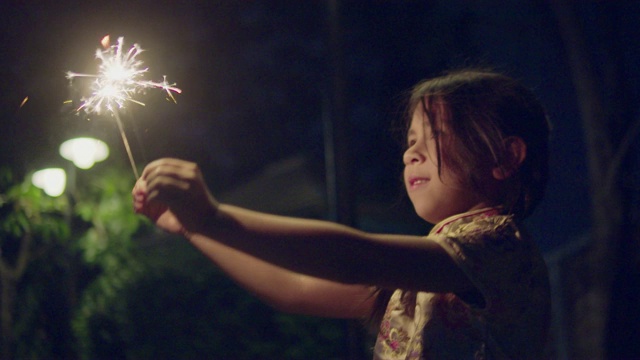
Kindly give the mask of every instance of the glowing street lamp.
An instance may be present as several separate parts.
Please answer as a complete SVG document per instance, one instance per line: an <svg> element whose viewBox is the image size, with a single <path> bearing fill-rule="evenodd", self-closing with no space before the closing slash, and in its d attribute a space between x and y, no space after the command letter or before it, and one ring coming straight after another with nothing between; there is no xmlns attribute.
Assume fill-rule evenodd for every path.
<svg viewBox="0 0 640 360"><path fill-rule="evenodd" d="M97 139L86 137L81 137L68 140L61 144L59 151L62 157L72 162L77 167L83 169L89 169L97 162L105 160L109 154L109 150L106 143ZM41 189L49 196L56 197L63 194L67 185L67 175L64 169L58 168L49 168L37 171L32 176L32 184ZM74 179L73 170L70 180ZM73 188L73 180L71 185Z"/></svg>
<svg viewBox="0 0 640 360"><path fill-rule="evenodd" d="M32 175L32 184L37 187L43 190L48 195L53 197L57 197L63 194L66 186L66 173L63 169L59 168L49 168L37 171Z"/></svg>
<svg viewBox="0 0 640 360"><path fill-rule="evenodd" d="M61 156L66 159L73 162L76 167L83 169L89 169L97 162L105 160L109 154L109 150L106 143L97 139L86 137L81 137L68 140L61 144L59 151Z"/></svg>

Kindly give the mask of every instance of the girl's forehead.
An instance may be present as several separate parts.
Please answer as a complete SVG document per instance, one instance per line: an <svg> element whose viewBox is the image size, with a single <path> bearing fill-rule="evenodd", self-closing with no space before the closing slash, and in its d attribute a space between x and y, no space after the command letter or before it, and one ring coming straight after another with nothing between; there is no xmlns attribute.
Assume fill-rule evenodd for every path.
<svg viewBox="0 0 640 360"><path fill-rule="evenodd" d="M416 137L419 134L425 134L426 137L432 130L430 122L428 118L423 111L419 111L419 109L416 109L409 125L406 132L406 136L408 139Z"/></svg>
<svg viewBox="0 0 640 360"><path fill-rule="evenodd" d="M412 127L420 125L429 125L429 119L428 115L422 107L417 107L413 112L409 126Z"/></svg>
<svg viewBox="0 0 640 360"><path fill-rule="evenodd" d="M431 122L429 116L435 116L434 112L430 111L427 112L423 106L417 106L413 111L413 112L408 128L409 131L417 129L424 129L431 128ZM437 118L432 120L437 121Z"/></svg>

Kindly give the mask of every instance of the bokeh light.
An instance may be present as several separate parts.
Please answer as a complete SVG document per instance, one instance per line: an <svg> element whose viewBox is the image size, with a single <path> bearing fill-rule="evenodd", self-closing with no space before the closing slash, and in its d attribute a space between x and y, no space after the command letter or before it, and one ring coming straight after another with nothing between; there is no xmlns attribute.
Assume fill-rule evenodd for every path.
<svg viewBox="0 0 640 360"><path fill-rule="evenodd" d="M83 169L89 169L97 162L105 160L109 154L108 146L102 141L97 139L86 137L81 137L68 140L62 143L59 150L62 157L73 162L76 167Z"/></svg>
<svg viewBox="0 0 640 360"><path fill-rule="evenodd" d="M66 186L66 173L63 169L59 168L49 168L37 171L32 175L32 184L37 187L42 189L48 195L53 197L57 197L63 194Z"/></svg>

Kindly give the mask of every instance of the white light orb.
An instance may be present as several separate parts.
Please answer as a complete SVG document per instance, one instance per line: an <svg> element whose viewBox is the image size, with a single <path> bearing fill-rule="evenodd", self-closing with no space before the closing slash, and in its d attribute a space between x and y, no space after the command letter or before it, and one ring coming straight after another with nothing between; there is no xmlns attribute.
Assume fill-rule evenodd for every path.
<svg viewBox="0 0 640 360"><path fill-rule="evenodd" d="M64 170L60 168L48 168L42 170L36 171L32 176L32 184L37 187L43 190L48 195L53 197L57 197L61 195L64 191L66 186L66 174Z"/></svg>
<svg viewBox="0 0 640 360"><path fill-rule="evenodd" d="M61 144L59 151L61 156L66 159L73 162L76 167L83 169L89 169L97 162L105 160L109 154L108 146L102 141L97 139L86 137L81 137L68 140Z"/></svg>

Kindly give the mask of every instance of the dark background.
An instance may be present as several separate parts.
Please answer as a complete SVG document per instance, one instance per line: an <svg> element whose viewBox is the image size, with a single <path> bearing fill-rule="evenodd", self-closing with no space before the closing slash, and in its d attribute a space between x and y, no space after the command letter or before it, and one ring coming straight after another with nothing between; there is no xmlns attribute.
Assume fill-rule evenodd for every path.
<svg viewBox="0 0 640 360"><path fill-rule="evenodd" d="M429 226L418 221L403 195L401 180L401 138L395 130L402 117L402 94L419 80L440 74L447 69L483 65L519 78L537 94L548 111L553 127L551 142L551 178L546 197L528 223L547 256L588 235L591 227L590 185L583 126L566 50L559 33L557 20L548 1L343 1L332 16L330 1L209 1L167 2L157 1L7 2L0 9L0 160L25 173L57 160L57 146L65 137L88 132L107 141L122 164L128 165L113 119L77 117L63 101L78 97L80 82L70 85L64 74L68 71L95 73L97 65L94 54L103 35L124 36L126 47L137 42L145 51L140 57L150 69L149 78L159 80L165 74L183 90L176 104L166 102L160 91L144 96L145 107L130 104L124 117L139 169L150 160L167 155L199 162L212 189L223 200L257 209L304 216L336 218L325 185L333 180L326 175L327 123L346 132L336 145L338 164L348 164L339 170L351 211L346 221L366 230L426 233ZM632 103L638 96L640 54L638 50L640 1L589 1L570 2L583 29L594 73L600 76L610 70L602 64L614 63L624 68L624 98ZM623 137L625 126L619 125L611 135L614 140ZM615 103L620 92L602 93L606 100ZM628 114L628 122L638 117L636 108ZM616 84L602 82L601 89L616 88ZM636 170L626 182L638 183Z"/></svg>
<svg viewBox="0 0 640 360"><path fill-rule="evenodd" d="M300 154L317 170L317 177L323 181L324 152L323 117L331 113L335 67L340 66L345 86L342 95L347 125L346 150L353 164L350 182L359 204L395 204L404 195L400 180L400 140L393 137L393 123L402 117L401 94L419 80L462 66L489 66L523 80L541 98L553 122L551 177L548 194L530 223L544 250L549 250L586 232L589 224L588 182L580 118L562 46L550 8L544 1L512 2L476 1L348 1L341 4L339 16L342 55L337 66L332 57L337 53L330 40L329 6L323 1L173 2L85 2L23 2L5 5L2 14L2 95L2 160L28 169L46 160L40 160L55 150L63 138L87 127L86 120L65 115L71 111L61 105L82 83L78 81L72 89L65 78L65 71L96 73L98 63L93 56L103 35L124 36L126 48L136 41L145 51L140 57L150 69L149 79L159 79L165 74L183 90L176 106L165 103L160 92L145 97L146 107L128 104L132 116L125 119L135 131L128 133L138 166L163 155L198 161L216 193L240 187L275 162ZM111 139L110 147L121 147L114 120L93 119L94 136ZM620 12L622 24L638 5L608 7ZM608 4L591 3L584 5L585 17ZM637 32L633 19L627 19L629 30ZM20 109L23 98L30 98Z"/></svg>

